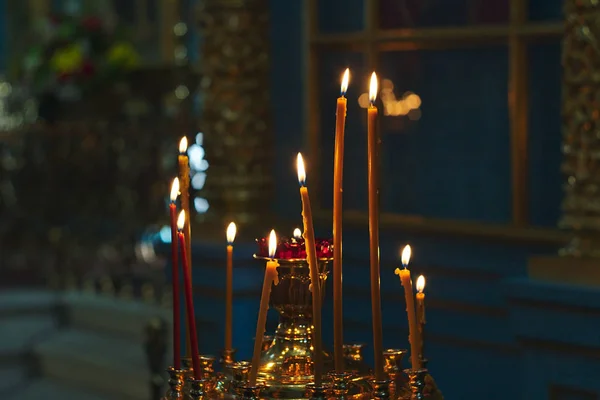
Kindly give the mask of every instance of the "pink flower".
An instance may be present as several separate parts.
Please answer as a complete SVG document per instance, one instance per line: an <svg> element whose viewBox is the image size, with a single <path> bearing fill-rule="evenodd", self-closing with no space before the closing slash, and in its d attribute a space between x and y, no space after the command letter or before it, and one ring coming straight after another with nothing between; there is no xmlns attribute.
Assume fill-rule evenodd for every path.
<svg viewBox="0 0 600 400"><path fill-rule="evenodd" d="M102 21L97 17L93 16L89 16L89 17L84 18L81 23L82 27L87 30L90 31L95 31L101 29L102 25Z"/></svg>

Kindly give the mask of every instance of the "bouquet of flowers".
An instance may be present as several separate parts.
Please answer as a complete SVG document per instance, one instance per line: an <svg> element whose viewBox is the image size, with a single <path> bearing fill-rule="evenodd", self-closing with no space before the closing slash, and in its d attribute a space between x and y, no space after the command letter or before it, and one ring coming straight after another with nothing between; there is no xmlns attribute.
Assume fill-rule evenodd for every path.
<svg viewBox="0 0 600 400"><path fill-rule="evenodd" d="M109 81L117 80L130 70L135 68L139 62L139 56L134 47L126 38L124 31L120 30L112 21L93 16L78 17L74 16L52 16L37 23L32 42L35 43L26 51L21 64L21 76L34 92L38 94L52 92L60 98L77 97L87 90L92 89Z"/></svg>

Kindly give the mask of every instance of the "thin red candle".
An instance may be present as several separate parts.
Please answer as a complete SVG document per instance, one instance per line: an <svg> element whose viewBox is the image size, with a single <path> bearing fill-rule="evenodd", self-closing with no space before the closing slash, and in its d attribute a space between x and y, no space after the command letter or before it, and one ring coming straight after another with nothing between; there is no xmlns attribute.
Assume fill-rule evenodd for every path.
<svg viewBox="0 0 600 400"><path fill-rule="evenodd" d="M176 177L172 182L170 197L171 202L169 206L170 212L171 234L172 277L172 281L173 331L173 357L174 355L173 367L178 370L181 369L181 341L180 288L179 278L178 249L177 244L178 238L177 233L176 206L175 202L179 192L179 181Z"/></svg>
<svg viewBox="0 0 600 400"><path fill-rule="evenodd" d="M183 267L185 300L186 300L189 333L191 348L191 355L195 379L201 379L201 374L199 360L198 340L196 327L192 293L191 270L185 267L188 261L186 246L186 239L183 230L185 223L185 212L183 209L179 215L177 223L178 231L178 235L181 254L181 263Z"/></svg>

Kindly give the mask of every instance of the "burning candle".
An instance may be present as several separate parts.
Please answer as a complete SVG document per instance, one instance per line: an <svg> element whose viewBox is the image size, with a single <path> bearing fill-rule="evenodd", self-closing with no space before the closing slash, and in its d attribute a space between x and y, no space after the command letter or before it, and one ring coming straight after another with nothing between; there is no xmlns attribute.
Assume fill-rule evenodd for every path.
<svg viewBox="0 0 600 400"><path fill-rule="evenodd" d="M187 150L188 144L187 139L184 135L180 141L179 146L179 152L178 161L181 207L187 217L185 220L183 231L185 235L187 255L187 263L183 264L183 269L191 271L191 255L191 228L189 218L191 215L190 211L189 194L190 174L189 159L187 155ZM189 327L186 327L186 355L190 357L190 346Z"/></svg>
<svg viewBox="0 0 600 400"><path fill-rule="evenodd" d="M293 235L294 239L298 240L302 238L302 233L300 229L299 228L295 228L293 232Z"/></svg>
<svg viewBox="0 0 600 400"><path fill-rule="evenodd" d="M170 195L170 203L169 207L170 211L171 237L172 276L172 290L173 336L173 352L174 360L173 367L177 370L181 369L181 336L180 327L181 323L180 318L180 305L179 276L178 271L179 267L178 260L178 249L177 245L178 241L177 230L176 200L179 193L179 182L178 178L174 178L171 188Z"/></svg>
<svg viewBox="0 0 600 400"><path fill-rule="evenodd" d="M349 76L349 69L346 69L343 75L341 86L341 96L337 99L336 120L336 128L334 162L333 214L333 289L334 311L334 363L336 372L341 374L344 370L343 341L342 279L342 211L343 177L344 143L345 124L347 107L347 101L345 94L348 86Z"/></svg>
<svg viewBox="0 0 600 400"><path fill-rule="evenodd" d="M379 185L378 181L379 155L379 142L376 125L378 113L377 107L374 104L377 94L378 84L376 75L373 71L370 82L370 88L369 92L370 106L368 109L367 139L368 161L368 197L369 219L370 260L371 297L372 303L372 317L373 331L375 379L381 381L385 379L384 371L383 348L382 342L383 338L382 327L380 285L379 244Z"/></svg>
<svg viewBox="0 0 600 400"><path fill-rule="evenodd" d="M401 283L404 289L409 328L409 340L411 348L411 357L412 369L415 370L420 369L421 364L419 357L420 352L419 337L415 312L415 307L413 299L413 289L410 271L407 267L411 256L411 247L408 245L403 248L401 257L403 269L396 268L395 274L399 275Z"/></svg>
<svg viewBox="0 0 600 400"><path fill-rule="evenodd" d="M252 366L250 371L248 383L250 387L255 387L260 363L262 344L264 334L272 283L278 285L278 277L277 268L279 265L277 261L273 259L277 246L277 238L274 230L271 230L269 238L269 256L271 259L267 261L262 290L259 312L255 335L255 341L252 362Z"/></svg>
<svg viewBox="0 0 600 400"><path fill-rule="evenodd" d="M228 351L232 350L232 304L233 292L232 287L233 283L232 268L233 244L236 234L236 224L232 221L228 226L226 231L227 243L228 241L227 250L226 281L226 299L225 322L225 350Z"/></svg>
<svg viewBox="0 0 600 400"><path fill-rule="evenodd" d="M320 276L317 259L312 213L308 190L305 185L306 179L305 167L301 153L298 153L297 160L298 179L300 186L300 193L302 201L302 214L303 218L305 246L310 273L311 288L312 294L313 328L313 342L314 380L315 387L322 387L322 381L323 367L322 356L321 311Z"/></svg>
<svg viewBox="0 0 600 400"><path fill-rule="evenodd" d="M199 362L198 340L195 319L193 300L192 285L191 270L184 267L188 263L186 244L186 239L184 233L184 229L186 218L185 210L182 210L179 215L177 222L179 243L180 246L182 266L184 278L184 288L186 305L189 339L190 337L191 356L194 372L195 379L201 379L201 372Z"/></svg>
<svg viewBox="0 0 600 400"><path fill-rule="evenodd" d="M424 276L420 275L417 280L416 285L417 292L416 296L416 317L418 325L420 338L419 339L420 346L419 353L421 361L424 360L424 332L426 320L425 315L425 298L424 289L426 281Z"/></svg>

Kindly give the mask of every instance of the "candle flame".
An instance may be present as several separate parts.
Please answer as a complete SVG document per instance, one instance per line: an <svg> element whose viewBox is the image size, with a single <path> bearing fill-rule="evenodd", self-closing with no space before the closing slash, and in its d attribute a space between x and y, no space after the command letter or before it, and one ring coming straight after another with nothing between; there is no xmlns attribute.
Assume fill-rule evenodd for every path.
<svg viewBox="0 0 600 400"><path fill-rule="evenodd" d="M234 222L231 222L228 226L226 232L227 241L229 245L232 245L235 239L236 234L237 230L236 225Z"/></svg>
<svg viewBox="0 0 600 400"><path fill-rule="evenodd" d="M371 105L375 102L377 95L378 88L378 84L377 77L375 72L373 72L371 76L370 82L369 97L369 98Z"/></svg>
<svg viewBox="0 0 600 400"><path fill-rule="evenodd" d="M176 176L176 178L174 178L171 186L170 197L171 202L175 202L177 197L179 194L180 188L179 184L179 180Z"/></svg>
<svg viewBox="0 0 600 400"><path fill-rule="evenodd" d="M293 235L295 239L299 239L302 238L302 233L300 229L299 228L295 228L293 232Z"/></svg>
<svg viewBox="0 0 600 400"><path fill-rule="evenodd" d="M183 230L183 229L185 225L186 217L185 210L181 210L177 220L177 226L178 230Z"/></svg>
<svg viewBox="0 0 600 400"><path fill-rule="evenodd" d="M302 155L301 153L298 153L297 158L297 164L298 180L300 185L304 187L306 180L306 175L305 168Z"/></svg>
<svg viewBox="0 0 600 400"><path fill-rule="evenodd" d="M419 293L423 293L425 286L426 281L424 276L422 275L421 275L417 278L416 287L416 288Z"/></svg>
<svg viewBox="0 0 600 400"><path fill-rule="evenodd" d="M187 137L184 136L180 141L179 146L179 150L180 154L185 154L187 150L188 146Z"/></svg>
<svg viewBox="0 0 600 400"><path fill-rule="evenodd" d="M401 255L401 261L403 266L406 267L408 266L411 256L411 247L410 245L406 245L403 249Z"/></svg>
<svg viewBox="0 0 600 400"><path fill-rule="evenodd" d="M276 252L277 246L277 237L274 229L270 231L269 239L269 243L268 247L269 257L274 258Z"/></svg>
<svg viewBox="0 0 600 400"><path fill-rule="evenodd" d="M344 73L343 76L341 84L341 95L343 96L346 94L349 82L349 68L347 68Z"/></svg>

